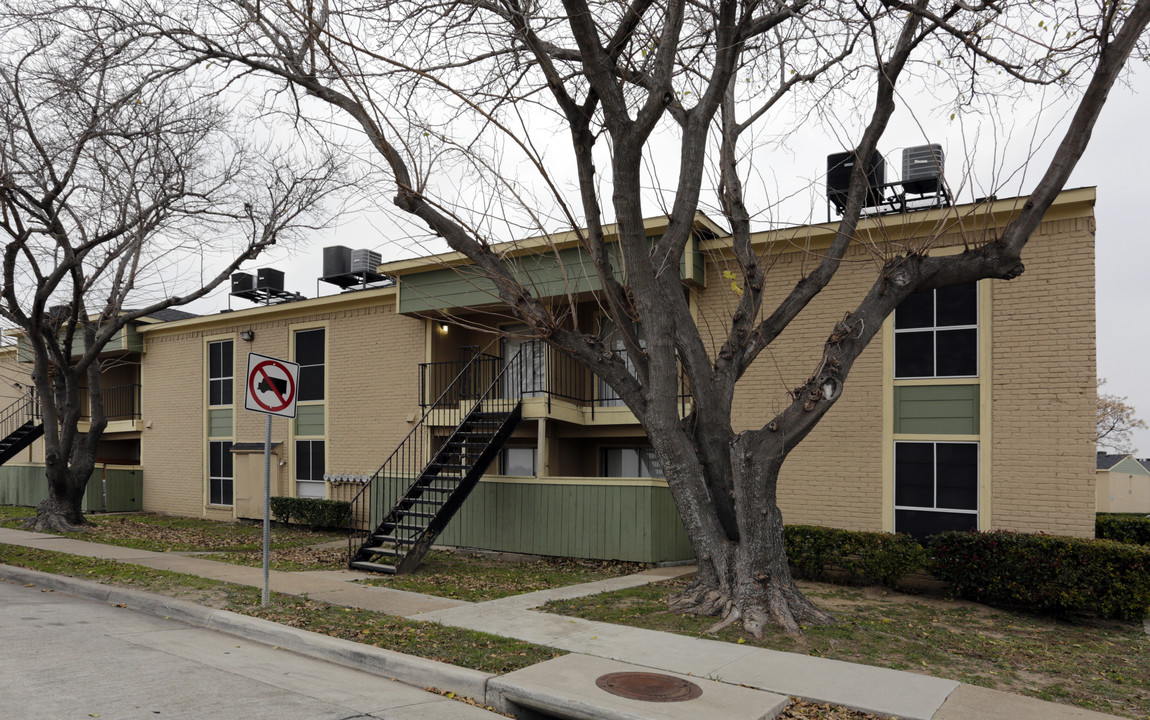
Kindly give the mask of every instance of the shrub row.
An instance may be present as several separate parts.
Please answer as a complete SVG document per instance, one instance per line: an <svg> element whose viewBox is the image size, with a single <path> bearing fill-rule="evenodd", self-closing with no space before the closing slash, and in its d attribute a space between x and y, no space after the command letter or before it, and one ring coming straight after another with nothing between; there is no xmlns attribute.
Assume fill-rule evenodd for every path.
<svg viewBox="0 0 1150 720"><path fill-rule="evenodd" d="M924 568L927 561L927 552L917 541L908 535L840 530L822 527L794 525L784 527L787 557L799 577L815 580L824 579L827 566L843 571L848 582L860 584L876 584L892 587L908 574Z"/></svg>
<svg viewBox="0 0 1150 720"><path fill-rule="evenodd" d="M1095 534L1097 538L1114 540L1119 542L1143 545L1150 545L1150 516L1139 514L1118 514L1100 513L1096 515Z"/></svg>
<svg viewBox="0 0 1150 720"><path fill-rule="evenodd" d="M350 512L350 502L312 498L271 497L270 502L271 513L277 522L305 524L316 530L326 528L347 529Z"/></svg>
<svg viewBox="0 0 1150 720"><path fill-rule="evenodd" d="M1118 542L998 531L989 533L963 532L943 533L932 538L929 548L933 557L932 574L948 584L954 594L974 601L1055 613L1088 612L1112 618L1139 619L1150 613L1150 549Z"/></svg>
<svg viewBox="0 0 1150 720"><path fill-rule="evenodd" d="M1122 542L1006 532L946 532L932 537L927 549L910 536L796 525L785 527L786 553L797 578L892 586L912 572L925 571L947 585L952 595L988 604L1051 613L1087 612L1111 618L1138 619L1150 615L1150 548ZM1130 525L1116 522L1114 528Z"/></svg>

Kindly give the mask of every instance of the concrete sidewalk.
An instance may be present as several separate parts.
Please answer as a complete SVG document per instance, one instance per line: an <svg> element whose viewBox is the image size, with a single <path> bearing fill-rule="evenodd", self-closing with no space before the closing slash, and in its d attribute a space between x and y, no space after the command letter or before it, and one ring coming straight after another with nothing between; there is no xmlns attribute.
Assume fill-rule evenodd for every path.
<svg viewBox="0 0 1150 720"><path fill-rule="evenodd" d="M954 720L974 718L993 720L1085 720L1112 716L917 674L856 664L537 612L532 610L550 600L576 597L636 586L691 572L691 568L660 568L629 576L478 603L469 603L420 594L361 585L350 581L367 575L353 572L272 572L270 583L275 592L306 596L332 604L365 609L510 637L575 653L626 663L639 669L651 669L853 708L864 711L918 720ZM262 569L236 566L196 557L145 551L0 528L0 544L18 545L135 564L262 588ZM303 653L310 644L331 645L330 640L295 630L292 647L275 638L264 640ZM159 613L169 612L177 601L161 598L151 603ZM417 667L412 673L417 683L427 683L427 671ZM149 606L144 594L131 591L137 605ZM228 623L250 624L253 619L237 616ZM271 638L278 630L262 628L263 637ZM68 578L57 578L63 590L69 586ZM3 567L0 576L15 571ZM566 677L557 664L555 673ZM224 611L211 611L219 619Z"/></svg>

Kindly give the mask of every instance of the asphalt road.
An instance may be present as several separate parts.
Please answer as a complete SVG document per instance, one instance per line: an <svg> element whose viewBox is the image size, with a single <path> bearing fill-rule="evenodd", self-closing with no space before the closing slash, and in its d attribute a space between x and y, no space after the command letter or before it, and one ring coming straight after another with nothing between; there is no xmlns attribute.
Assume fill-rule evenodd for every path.
<svg viewBox="0 0 1150 720"><path fill-rule="evenodd" d="M34 720L167 718L326 719L380 718L390 720L485 720L498 715L393 681L238 638L90 600L0 580L0 720Z"/></svg>

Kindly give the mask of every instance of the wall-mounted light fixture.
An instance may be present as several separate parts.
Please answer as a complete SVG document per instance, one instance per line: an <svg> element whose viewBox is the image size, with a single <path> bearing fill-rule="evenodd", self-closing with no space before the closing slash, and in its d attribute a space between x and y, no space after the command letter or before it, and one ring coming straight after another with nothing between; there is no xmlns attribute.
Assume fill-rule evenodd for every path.
<svg viewBox="0 0 1150 720"><path fill-rule="evenodd" d="M250 342L254 340L254 331L250 330L241 330L240 335L241 339L245 341Z"/></svg>
<svg viewBox="0 0 1150 720"><path fill-rule="evenodd" d="M442 333L447 333L449 327L448 323L444 322L441 322L439 326L440 329Z"/></svg>

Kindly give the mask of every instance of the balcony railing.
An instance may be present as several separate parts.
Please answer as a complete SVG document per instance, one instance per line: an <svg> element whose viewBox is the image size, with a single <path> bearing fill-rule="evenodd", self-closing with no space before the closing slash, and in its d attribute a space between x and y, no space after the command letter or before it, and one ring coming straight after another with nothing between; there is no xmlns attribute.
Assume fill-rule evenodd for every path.
<svg viewBox="0 0 1150 720"><path fill-rule="evenodd" d="M614 391L571 357L556 350L540 340L521 343L519 352L509 361L489 354L478 354L475 360L420 363L420 407L458 407L460 402L475 396L466 394L487 388L506 366L498 384L499 397L508 398L546 398L548 413L554 398L592 409L592 418L596 407L623 406ZM684 414L689 396L685 376L681 374L679 398ZM446 392L453 380L462 376L463 380ZM616 353L626 358L625 351L617 349Z"/></svg>
<svg viewBox="0 0 1150 720"><path fill-rule="evenodd" d="M101 388L106 420L111 421L134 420L141 419L140 384L129 384ZM81 416L82 420L90 420L91 414L90 399L86 388L82 388L81 404L83 408Z"/></svg>

